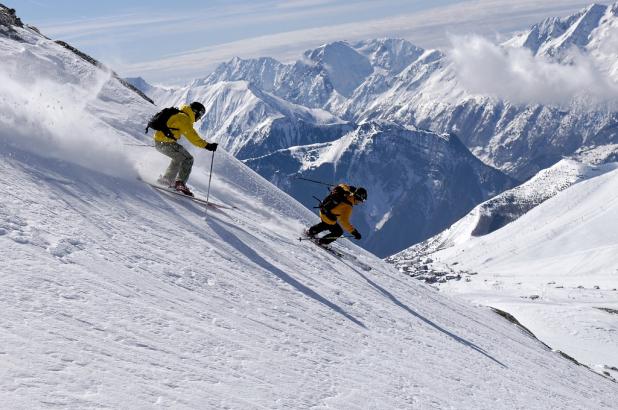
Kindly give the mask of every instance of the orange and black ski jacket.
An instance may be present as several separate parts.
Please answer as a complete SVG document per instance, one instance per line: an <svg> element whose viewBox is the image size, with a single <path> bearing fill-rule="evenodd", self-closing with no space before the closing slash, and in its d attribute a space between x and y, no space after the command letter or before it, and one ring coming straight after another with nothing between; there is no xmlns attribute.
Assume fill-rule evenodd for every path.
<svg viewBox="0 0 618 410"><path fill-rule="evenodd" d="M350 190L349 186L345 184L338 185L343 188L346 193L345 194L344 200L329 210L328 214L320 209L320 217L322 221L330 225L335 225L338 221L345 230L351 233L356 229L350 222L353 206L358 203L354 196ZM337 219L332 219L331 216L333 216Z"/></svg>

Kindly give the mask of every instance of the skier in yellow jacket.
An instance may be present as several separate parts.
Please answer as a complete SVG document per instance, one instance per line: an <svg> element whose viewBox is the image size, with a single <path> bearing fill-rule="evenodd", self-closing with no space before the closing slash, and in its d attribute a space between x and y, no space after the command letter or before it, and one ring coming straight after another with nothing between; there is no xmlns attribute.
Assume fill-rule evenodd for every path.
<svg viewBox="0 0 618 410"><path fill-rule="evenodd" d="M205 112L205 108L200 102L193 102L189 105L184 105L166 120L166 129L156 131L154 135L155 147L161 153L171 158L171 162L164 175L158 178L157 182L165 186L173 187L178 191L186 195L193 196L193 193L187 188L186 183L189 177L194 160L192 155L181 145L177 142L183 134L194 146L215 152L218 145L217 143L209 143L200 137L193 127L193 124L201 118Z"/></svg>
<svg viewBox="0 0 618 410"><path fill-rule="evenodd" d="M350 233L356 240L360 240L362 236L354 226L349 221L352 211L353 206L363 203L367 198L367 190L362 187L356 187L345 184L338 184L331 192L320 204L320 214L321 222L313 226L306 231L307 236L317 239L318 245L326 245L334 241L342 235L344 229ZM330 232L318 239L316 235L326 230Z"/></svg>

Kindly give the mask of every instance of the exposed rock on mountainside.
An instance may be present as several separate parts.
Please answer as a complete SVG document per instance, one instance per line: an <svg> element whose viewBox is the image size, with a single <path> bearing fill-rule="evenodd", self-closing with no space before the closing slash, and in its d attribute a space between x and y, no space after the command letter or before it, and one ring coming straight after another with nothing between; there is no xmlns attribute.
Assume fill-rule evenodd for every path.
<svg viewBox="0 0 618 410"><path fill-rule="evenodd" d="M154 105L154 101L138 88L134 86L129 82L121 77L116 73L100 62L87 54L79 50L67 43L63 41L57 40L56 43L69 50L84 60L98 67L111 72L112 76L122 83L126 87L130 89L144 99Z"/></svg>
<svg viewBox="0 0 618 410"><path fill-rule="evenodd" d="M16 12L15 9L9 8L1 4L0 5L0 33L8 36L11 38L18 40L20 39L13 27L24 27L24 26L20 18L16 16Z"/></svg>

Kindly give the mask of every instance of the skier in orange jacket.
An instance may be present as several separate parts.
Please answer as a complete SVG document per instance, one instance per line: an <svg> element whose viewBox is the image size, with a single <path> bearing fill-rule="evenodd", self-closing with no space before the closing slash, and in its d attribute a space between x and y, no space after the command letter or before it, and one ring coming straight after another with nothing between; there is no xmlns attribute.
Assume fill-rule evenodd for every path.
<svg viewBox="0 0 618 410"><path fill-rule="evenodd" d="M307 236L317 239L318 245L326 245L334 241L342 235L344 229L350 233L356 240L360 240L362 236L358 231L350 222L353 206L363 203L367 198L367 190L362 187L356 187L345 184L338 184L320 204L320 214L321 222L309 228L306 232ZM320 238L316 238L316 235L326 230L330 233Z"/></svg>

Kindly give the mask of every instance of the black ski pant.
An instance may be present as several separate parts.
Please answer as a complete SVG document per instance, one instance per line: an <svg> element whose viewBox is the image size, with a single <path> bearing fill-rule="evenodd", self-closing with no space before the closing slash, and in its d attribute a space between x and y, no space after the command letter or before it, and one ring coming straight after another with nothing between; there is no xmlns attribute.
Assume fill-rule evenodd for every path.
<svg viewBox="0 0 618 410"><path fill-rule="evenodd" d="M312 237L326 230L330 233L326 235L319 239L319 244L328 244L334 241L343 234L343 230L341 226L337 223L331 225L324 222L321 222L309 228L309 233Z"/></svg>

